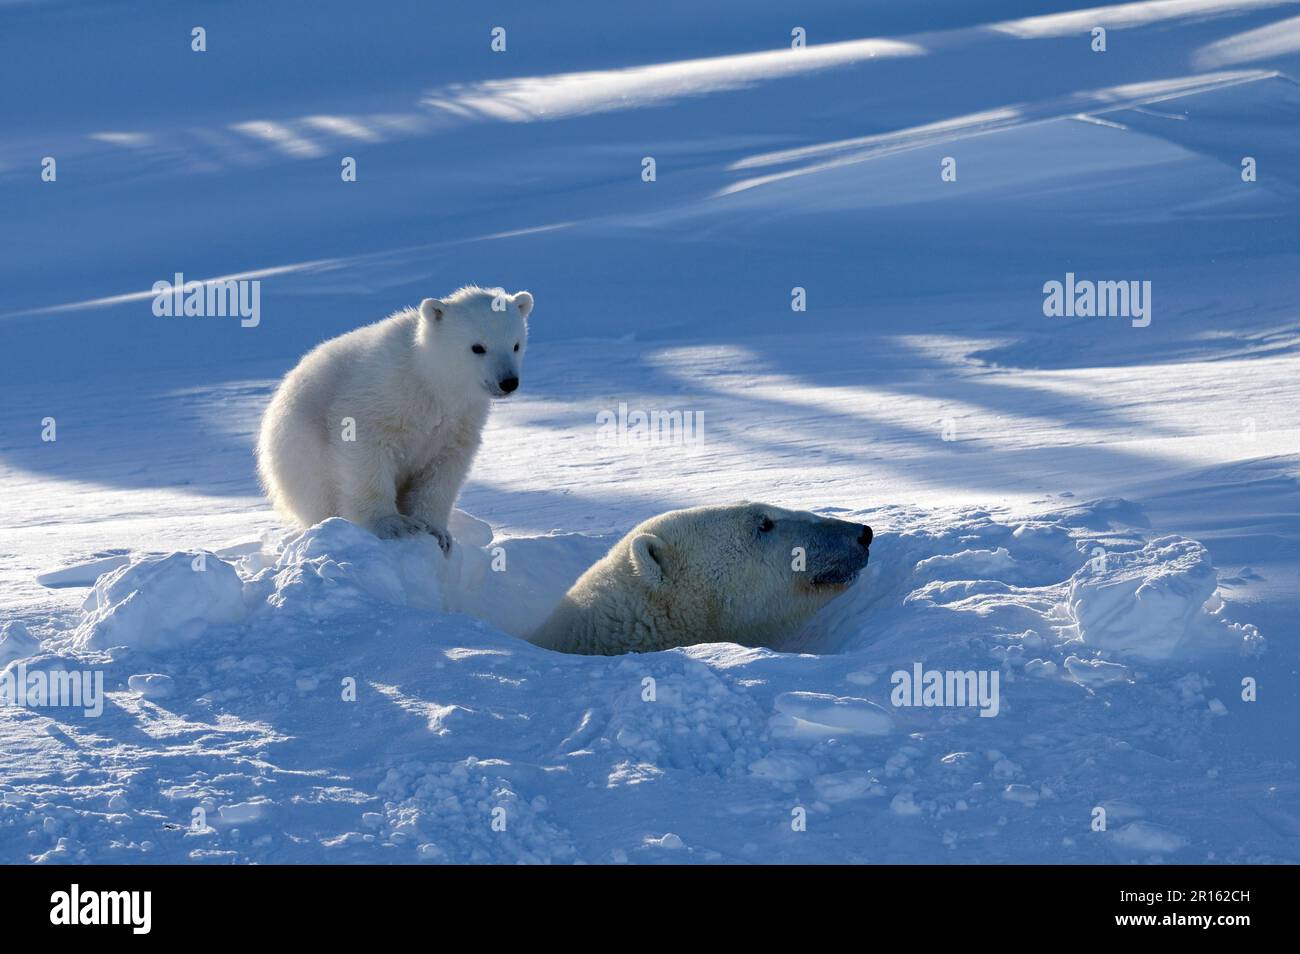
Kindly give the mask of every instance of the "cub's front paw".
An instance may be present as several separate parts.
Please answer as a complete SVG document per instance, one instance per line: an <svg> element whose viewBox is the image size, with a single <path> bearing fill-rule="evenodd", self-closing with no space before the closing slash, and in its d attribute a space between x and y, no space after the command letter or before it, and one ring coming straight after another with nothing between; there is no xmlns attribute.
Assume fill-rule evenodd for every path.
<svg viewBox="0 0 1300 954"><path fill-rule="evenodd" d="M452 547L453 539L449 531L437 527L429 526L427 532L435 538L444 554L449 554Z"/></svg>
<svg viewBox="0 0 1300 954"><path fill-rule="evenodd" d="M435 526L423 518L401 514L395 514L379 519L374 526L375 535L383 539L393 539L414 536L429 535L434 537L444 554L449 554L452 546L453 538L448 531Z"/></svg>
<svg viewBox="0 0 1300 954"><path fill-rule="evenodd" d="M431 528L424 521L401 514L394 514L379 519L374 523L373 530L376 536L382 539L392 539L416 535L431 532Z"/></svg>

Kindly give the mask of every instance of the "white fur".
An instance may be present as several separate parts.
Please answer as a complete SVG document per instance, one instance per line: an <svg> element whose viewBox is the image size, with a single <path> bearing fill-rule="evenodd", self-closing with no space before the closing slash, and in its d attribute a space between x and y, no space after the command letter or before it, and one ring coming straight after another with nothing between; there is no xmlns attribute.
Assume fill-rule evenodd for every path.
<svg viewBox="0 0 1300 954"><path fill-rule="evenodd" d="M305 527L338 515L385 537L431 532L447 550L452 542L447 526L451 509L478 449L492 398L505 396L499 382L518 377L527 340L526 319L534 304L531 294L468 286L445 299L425 299L418 310L408 308L384 320L326 341L308 353L281 383L264 414L257 450L259 476L271 501L285 518ZM355 421L355 441L345 440L345 418ZM479 356L470 349L477 344L487 349Z"/></svg>
<svg viewBox="0 0 1300 954"><path fill-rule="evenodd" d="M531 641L546 648L573 653L613 655L628 652L654 651L706 642L730 641L748 645L772 646L793 633L820 608L845 589L867 560L867 544L860 541L864 526L756 503L683 509L659 515L634 528L576 582ZM796 546L806 554L805 569L794 570ZM837 582L814 583L814 577L823 572L838 574Z"/></svg>

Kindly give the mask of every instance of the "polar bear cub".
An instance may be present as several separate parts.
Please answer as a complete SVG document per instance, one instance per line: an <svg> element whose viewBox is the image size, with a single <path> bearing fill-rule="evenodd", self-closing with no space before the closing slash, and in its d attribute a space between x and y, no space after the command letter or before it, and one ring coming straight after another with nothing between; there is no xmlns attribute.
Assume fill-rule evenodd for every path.
<svg viewBox="0 0 1300 954"><path fill-rule="evenodd" d="M605 655L654 651L707 642L733 642L750 646L773 646L794 633L822 607L848 588L867 564L873 532L868 526L763 504L741 504L699 507L660 514L636 527L578 579L543 626L529 638L534 644L562 652Z"/></svg>
<svg viewBox="0 0 1300 954"><path fill-rule="evenodd" d="M466 286L445 299L423 299L418 310L408 308L384 320L324 342L308 353L280 384L263 416L257 449L258 470L264 488L277 510L287 519L306 527L336 515L385 538L431 533L446 553L453 543L448 528L449 514L477 451L492 399L505 397L517 389L527 342L527 319L533 307L532 294Z"/></svg>

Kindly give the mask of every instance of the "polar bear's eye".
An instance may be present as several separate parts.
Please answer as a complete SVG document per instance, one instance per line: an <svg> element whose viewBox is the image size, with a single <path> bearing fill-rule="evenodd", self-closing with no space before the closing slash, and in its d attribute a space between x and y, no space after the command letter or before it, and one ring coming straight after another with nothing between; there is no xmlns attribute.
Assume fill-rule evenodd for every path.
<svg viewBox="0 0 1300 954"><path fill-rule="evenodd" d="M768 517L764 516L759 525L759 531L765 533L771 531L774 527L774 522Z"/></svg>
<svg viewBox="0 0 1300 954"><path fill-rule="evenodd" d="M486 353L486 349L483 345L479 344L474 344L471 349L473 353L481 355Z"/></svg>
<svg viewBox="0 0 1300 954"><path fill-rule="evenodd" d="M514 352L518 352L520 347L519 343L515 343L513 350Z"/></svg>

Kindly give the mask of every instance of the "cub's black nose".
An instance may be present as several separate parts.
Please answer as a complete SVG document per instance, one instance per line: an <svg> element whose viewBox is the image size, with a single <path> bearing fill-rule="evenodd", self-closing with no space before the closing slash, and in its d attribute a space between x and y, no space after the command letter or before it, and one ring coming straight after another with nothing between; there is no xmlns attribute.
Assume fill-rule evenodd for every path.
<svg viewBox="0 0 1300 954"><path fill-rule="evenodd" d="M501 390L507 393L515 392L519 384L519 379L516 377L509 377L501 380L499 383Z"/></svg>
<svg viewBox="0 0 1300 954"><path fill-rule="evenodd" d="M872 541L873 537L873 530L868 526L862 526L862 533L858 536L857 541L862 547L868 547Z"/></svg>

